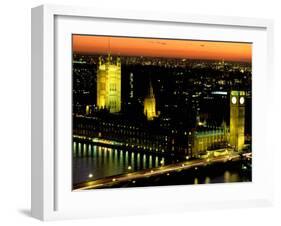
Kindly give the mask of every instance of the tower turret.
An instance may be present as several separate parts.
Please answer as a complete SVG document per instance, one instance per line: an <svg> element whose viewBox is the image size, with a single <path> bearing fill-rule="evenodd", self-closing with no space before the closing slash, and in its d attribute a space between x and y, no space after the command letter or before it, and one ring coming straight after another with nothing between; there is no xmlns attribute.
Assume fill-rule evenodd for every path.
<svg viewBox="0 0 281 226"><path fill-rule="evenodd" d="M153 118L157 116L156 113L156 102L154 94L152 84L150 79L148 93L144 100L144 113L146 116L148 120L153 120Z"/></svg>
<svg viewBox="0 0 281 226"><path fill-rule="evenodd" d="M108 108L111 113L115 113L120 111L121 109L121 62L119 57L118 56L115 62L114 62L112 57L109 53L105 60L101 57L99 59L99 63L97 71L97 106L100 108Z"/></svg>

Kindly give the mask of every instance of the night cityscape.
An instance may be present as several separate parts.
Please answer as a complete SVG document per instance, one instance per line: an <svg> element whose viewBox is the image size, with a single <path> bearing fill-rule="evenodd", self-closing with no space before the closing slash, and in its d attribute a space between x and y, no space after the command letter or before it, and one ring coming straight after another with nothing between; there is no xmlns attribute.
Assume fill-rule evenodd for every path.
<svg viewBox="0 0 281 226"><path fill-rule="evenodd" d="M241 182L251 182L252 178L252 107L252 83L251 44L247 43L203 42L195 41L94 36L73 35L72 82L72 102L73 106L72 119L73 132L72 136L73 144L72 154L73 190L84 190L102 188L136 187L170 185L176 185Z"/></svg>

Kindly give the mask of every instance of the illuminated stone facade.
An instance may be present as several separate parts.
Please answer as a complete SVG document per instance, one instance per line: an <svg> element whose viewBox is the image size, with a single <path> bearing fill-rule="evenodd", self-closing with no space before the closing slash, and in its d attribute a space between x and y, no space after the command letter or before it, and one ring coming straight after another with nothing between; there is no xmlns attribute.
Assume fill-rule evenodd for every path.
<svg viewBox="0 0 281 226"><path fill-rule="evenodd" d="M153 92L153 88L151 82L151 80L149 86L149 90L148 94L144 100L144 114L146 115L147 119L148 120L152 120L157 116L156 111L156 102L155 97Z"/></svg>
<svg viewBox="0 0 281 226"><path fill-rule="evenodd" d="M117 57L114 61L113 59L109 54L104 60L101 56L99 59L99 63L97 71L97 107L100 108L108 108L111 113L115 113L120 111L121 109L121 62L119 57Z"/></svg>
<svg viewBox="0 0 281 226"><path fill-rule="evenodd" d="M91 106L90 105L86 105L86 115L92 114L91 113Z"/></svg>
<svg viewBox="0 0 281 226"><path fill-rule="evenodd" d="M214 150L224 146L228 146L232 147L235 151L242 151L244 146L245 138L245 99L246 91L231 91L230 96L230 123L229 130L224 122L221 127L213 129L209 129L205 128L204 130L197 129L191 133L189 139L190 139L189 143L192 148L192 155L197 156L207 152L209 150Z"/></svg>
<svg viewBox="0 0 281 226"><path fill-rule="evenodd" d="M230 142L229 140L230 145L234 147L236 151L240 151L243 149L245 136L244 134L245 130L245 92L243 91L231 91L230 98Z"/></svg>
<svg viewBox="0 0 281 226"><path fill-rule="evenodd" d="M222 144L227 144L229 140L229 131L225 123L223 123L221 127L213 128L205 128L204 130L191 132L190 140L192 148L192 156L197 156L201 154L205 153L209 150L215 149L219 149Z"/></svg>

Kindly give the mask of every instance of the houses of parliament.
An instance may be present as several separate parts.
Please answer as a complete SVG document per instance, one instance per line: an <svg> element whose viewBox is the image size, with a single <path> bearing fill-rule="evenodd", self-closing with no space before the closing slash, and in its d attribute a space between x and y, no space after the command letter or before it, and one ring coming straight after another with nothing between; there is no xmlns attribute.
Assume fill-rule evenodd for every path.
<svg viewBox="0 0 281 226"><path fill-rule="evenodd" d="M219 126L214 127L198 125L194 128L187 128L181 131L175 131L169 127L165 128L156 125L161 115L157 114L157 97L154 92L152 82L149 82L149 87L143 87L147 90L147 94L143 99L143 114L146 119L147 123L128 122L127 120L118 118L118 114L121 110L121 92L122 88L121 79L121 61L119 57L114 58L109 55L106 57L100 57L97 67L97 78L96 83L97 87L96 94L96 106L100 109L107 109L112 114L112 118L100 120L95 117L81 118L74 119L77 121L74 131L75 134L117 141L123 148L126 147L134 148L149 152L159 152L166 154L189 156L196 157L207 152L209 150L213 150L221 148L230 147L234 150L239 152L243 150L245 140L245 100L246 92L239 90L231 90L229 96L229 113L229 128L225 121ZM86 105L86 115L91 112L90 107ZM157 130L153 129L157 127Z"/></svg>

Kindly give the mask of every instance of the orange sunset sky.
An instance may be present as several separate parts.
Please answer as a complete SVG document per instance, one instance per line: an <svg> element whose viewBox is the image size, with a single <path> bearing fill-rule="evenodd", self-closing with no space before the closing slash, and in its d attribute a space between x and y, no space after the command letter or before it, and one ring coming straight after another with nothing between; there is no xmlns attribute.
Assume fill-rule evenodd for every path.
<svg viewBox="0 0 281 226"><path fill-rule="evenodd" d="M139 38L117 37L100 36L80 35L73 35L72 37L74 53L93 54L106 54L110 52L112 55L129 56L138 56L159 57L176 58L199 59L219 60L240 61L251 62L252 54L252 44L248 43L221 42L205 41L181 40L156 39L152 38Z"/></svg>

